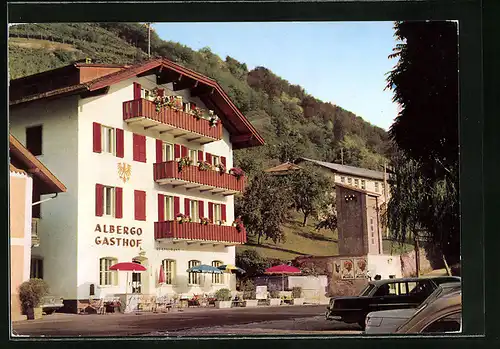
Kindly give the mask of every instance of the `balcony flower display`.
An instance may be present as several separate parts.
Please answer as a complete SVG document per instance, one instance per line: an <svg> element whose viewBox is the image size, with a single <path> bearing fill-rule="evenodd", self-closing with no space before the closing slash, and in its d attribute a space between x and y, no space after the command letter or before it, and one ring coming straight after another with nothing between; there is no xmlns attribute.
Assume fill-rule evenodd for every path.
<svg viewBox="0 0 500 349"><path fill-rule="evenodd" d="M232 224L233 228L234 226L238 232L240 232L244 231L244 226L242 220L239 218L237 218Z"/></svg>
<svg viewBox="0 0 500 349"><path fill-rule="evenodd" d="M226 223L227 222L223 220L219 220L218 223L220 225L225 225Z"/></svg>
<svg viewBox="0 0 500 349"><path fill-rule="evenodd" d="M181 158L180 158L178 162L178 171L181 172L183 167L186 166L190 166L192 164L192 160L189 157L185 156Z"/></svg>
<svg viewBox="0 0 500 349"><path fill-rule="evenodd" d="M200 219L200 224L205 225L207 225L211 223L210 219L205 217Z"/></svg>
<svg viewBox="0 0 500 349"><path fill-rule="evenodd" d="M226 172L226 168L224 164L220 163L216 165L216 167L219 171L221 175L225 173Z"/></svg>
<svg viewBox="0 0 500 349"><path fill-rule="evenodd" d="M202 119L204 115L204 114L203 110L197 107L194 107L194 108L190 110L190 113L198 120Z"/></svg>
<svg viewBox="0 0 500 349"><path fill-rule="evenodd" d="M166 96L164 95L164 91L157 88L152 92L154 99L153 101L156 107L156 112L160 112L163 107L168 107L173 108L174 106L173 96Z"/></svg>
<svg viewBox="0 0 500 349"><path fill-rule="evenodd" d="M209 112L209 123L210 127L213 127L217 126L218 122L218 118L211 109Z"/></svg>
<svg viewBox="0 0 500 349"><path fill-rule="evenodd" d="M176 217L179 224L186 223L188 223L192 221L191 217L187 215L185 215L181 213L179 213Z"/></svg>
<svg viewBox="0 0 500 349"><path fill-rule="evenodd" d="M209 162L205 161L198 161L198 167L200 171L205 171L212 170L212 166Z"/></svg>
<svg viewBox="0 0 500 349"><path fill-rule="evenodd" d="M233 167L235 168L230 168L232 169L228 172L237 178L238 180L242 177L244 176L244 172L241 168Z"/></svg>

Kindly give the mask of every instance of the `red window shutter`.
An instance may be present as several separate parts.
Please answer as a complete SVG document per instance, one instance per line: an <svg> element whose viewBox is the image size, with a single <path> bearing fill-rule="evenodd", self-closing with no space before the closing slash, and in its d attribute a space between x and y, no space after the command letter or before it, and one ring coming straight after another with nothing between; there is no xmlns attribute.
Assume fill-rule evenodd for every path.
<svg viewBox="0 0 500 349"><path fill-rule="evenodd" d="M147 162L147 158L146 153L147 155L146 148L146 137L144 136L140 136L140 161L141 161L145 163Z"/></svg>
<svg viewBox="0 0 500 349"><path fill-rule="evenodd" d="M186 146L182 145L181 146L182 157L184 157L188 156L188 150Z"/></svg>
<svg viewBox="0 0 500 349"><path fill-rule="evenodd" d="M180 212L180 201L179 197L175 196L174 199L174 217L176 218L177 216Z"/></svg>
<svg viewBox="0 0 500 349"><path fill-rule="evenodd" d="M198 161L202 162L203 160L203 151L199 150L198 153Z"/></svg>
<svg viewBox="0 0 500 349"><path fill-rule="evenodd" d="M184 214L189 216L190 214L190 200L186 198L184 200Z"/></svg>
<svg viewBox="0 0 500 349"><path fill-rule="evenodd" d="M221 158L221 162L225 167L226 165L226 157L222 156Z"/></svg>
<svg viewBox="0 0 500 349"><path fill-rule="evenodd" d="M41 201L41 199L40 190L38 185L34 185L33 187L32 194L32 203L33 203ZM38 205L32 206L32 217L35 218L40 218L41 204L36 204Z"/></svg>
<svg viewBox="0 0 500 349"><path fill-rule="evenodd" d="M96 184L96 188L95 205L95 210L96 216L103 216L104 206L104 189L103 185L99 184Z"/></svg>
<svg viewBox="0 0 500 349"><path fill-rule="evenodd" d="M141 85L138 83L134 82L133 85L133 99L136 100L141 98Z"/></svg>
<svg viewBox="0 0 500 349"><path fill-rule="evenodd" d="M180 148L181 149L179 144L175 144L174 147L174 155L175 159L177 159L181 157L181 152Z"/></svg>
<svg viewBox="0 0 500 349"><path fill-rule="evenodd" d="M158 194L158 221L161 222L165 220L164 212L165 210L165 196L162 194Z"/></svg>
<svg viewBox="0 0 500 349"><path fill-rule="evenodd" d="M204 218L204 202L201 200L199 200L198 203L199 219Z"/></svg>
<svg viewBox="0 0 500 349"><path fill-rule="evenodd" d="M196 104L192 102L190 102L190 109L192 110L196 109Z"/></svg>
<svg viewBox="0 0 500 349"><path fill-rule="evenodd" d="M157 89L157 94L159 97L163 97L164 95L164 89Z"/></svg>
<svg viewBox="0 0 500 349"><path fill-rule="evenodd" d="M206 161L210 163L211 165L212 163L212 154L208 153L206 153Z"/></svg>
<svg viewBox="0 0 500 349"><path fill-rule="evenodd" d="M123 129L116 128L116 156L122 158L124 157L124 133Z"/></svg>
<svg viewBox="0 0 500 349"><path fill-rule="evenodd" d="M133 137L133 160L136 161L142 162L146 162L146 137L141 135L135 134L134 132Z"/></svg>
<svg viewBox="0 0 500 349"><path fill-rule="evenodd" d="M134 191L135 211L135 219L138 220L145 220L146 218L146 193L143 191L136 190Z"/></svg>
<svg viewBox="0 0 500 349"><path fill-rule="evenodd" d="M223 204L221 206L221 219L224 221L226 221L226 206L227 205Z"/></svg>
<svg viewBox="0 0 500 349"><path fill-rule="evenodd" d="M208 205L208 209L209 217L208 217L213 224L213 218L214 220L213 213L213 203L209 202Z"/></svg>
<svg viewBox="0 0 500 349"><path fill-rule="evenodd" d="M156 142L156 162L159 163L163 162L163 143L162 141L157 139Z"/></svg>
<svg viewBox="0 0 500 349"><path fill-rule="evenodd" d="M115 218L122 218L123 216L123 189L119 187L116 187L115 190Z"/></svg>
<svg viewBox="0 0 500 349"><path fill-rule="evenodd" d="M98 123L94 122L93 125L93 152L100 153L101 153L102 149L101 148L101 125Z"/></svg>

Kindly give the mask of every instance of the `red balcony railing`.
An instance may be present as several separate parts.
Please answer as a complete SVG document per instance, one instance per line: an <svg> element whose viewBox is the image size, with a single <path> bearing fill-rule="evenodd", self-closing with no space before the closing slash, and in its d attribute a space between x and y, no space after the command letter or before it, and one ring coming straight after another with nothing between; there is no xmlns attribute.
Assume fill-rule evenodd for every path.
<svg viewBox="0 0 500 349"><path fill-rule="evenodd" d="M182 111L173 109L169 107L162 107L158 113L156 110L156 106L154 102L144 99L136 99L138 100L127 101L123 103L123 117L124 121L130 121L143 119L175 128L184 130L194 134L203 136L213 140L222 140L222 126L219 120L216 126L210 126L210 122L204 118L198 119L189 113Z"/></svg>
<svg viewBox="0 0 500 349"><path fill-rule="evenodd" d="M237 178L231 174L227 173L220 173L219 171L209 170L203 171L198 168L198 166L184 166L180 172L176 161L167 161L169 162L155 163L153 167L154 173L154 180L159 183L169 183L175 185L184 185L192 187L192 183L197 185L193 186L201 190L211 191L222 194L234 194L238 192L243 192L245 184L245 177Z"/></svg>
<svg viewBox="0 0 500 349"><path fill-rule="evenodd" d="M244 230L240 232L233 226L228 226L212 224L204 225L200 223L188 222L180 223L175 221L154 222L154 229L155 239L160 239L169 238L189 241L234 243L241 244L246 243L246 233Z"/></svg>

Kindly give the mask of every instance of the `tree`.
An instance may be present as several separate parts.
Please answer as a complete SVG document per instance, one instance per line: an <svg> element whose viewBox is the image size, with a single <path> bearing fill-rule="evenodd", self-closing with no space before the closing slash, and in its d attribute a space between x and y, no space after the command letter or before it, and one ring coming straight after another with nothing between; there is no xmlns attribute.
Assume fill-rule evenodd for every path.
<svg viewBox="0 0 500 349"><path fill-rule="evenodd" d="M248 249L241 252L237 252L235 261L237 266L245 270L244 278L260 275L264 273L265 269L269 267L269 262L264 258L256 251L252 249Z"/></svg>
<svg viewBox="0 0 500 349"><path fill-rule="evenodd" d="M274 243L284 240L284 234L282 226L288 217L288 210L290 206L290 195L286 179L264 173L260 173L254 177L250 185L246 190L242 199L236 201L236 214L241 217L248 233L257 237L257 243L261 244L261 238L271 239Z"/></svg>
<svg viewBox="0 0 500 349"><path fill-rule="evenodd" d="M401 106L400 111L388 134L400 150L391 161L393 172L390 179L391 197L388 207L388 222L391 232L397 239L402 240L420 230L426 231L430 242L441 249L445 266L460 261L460 226L458 196L458 54L457 27L455 22L440 21L442 22L397 22L395 26L396 36L402 43L397 44L391 57L400 59L387 78L387 87L394 92L394 101Z"/></svg>
<svg viewBox="0 0 500 349"><path fill-rule="evenodd" d="M294 207L298 212L302 212L304 216L303 222L303 226L306 226L308 217L312 214L318 214L326 210L330 202L331 204L331 196L333 185L328 177L321 172L314 166L314 165L306 164L299 170L295 171L290 175L291 193Z"/></svg>

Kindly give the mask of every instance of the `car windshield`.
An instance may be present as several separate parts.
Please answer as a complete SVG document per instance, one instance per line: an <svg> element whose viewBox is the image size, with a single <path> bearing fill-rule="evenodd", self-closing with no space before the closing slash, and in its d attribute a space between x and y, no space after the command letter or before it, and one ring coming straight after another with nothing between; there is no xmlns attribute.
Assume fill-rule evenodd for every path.
<svg viewBox="0 0 500 349"><path fill-rule="evenodd" d="M374 287L374 285L373 284L369 284L360 292L359 296L368 296L370 292L371 292Z"/></svg>

